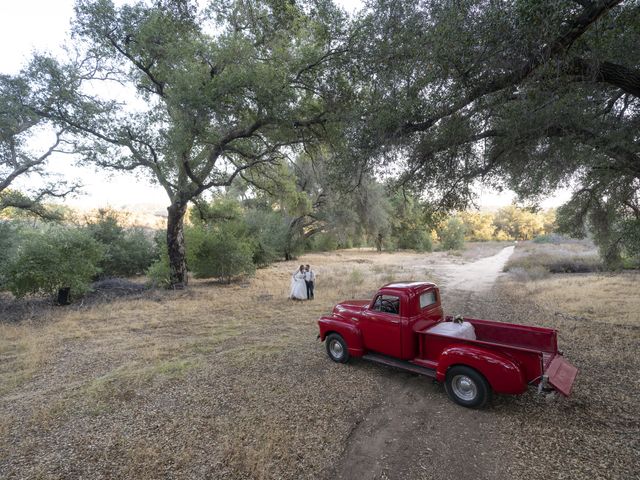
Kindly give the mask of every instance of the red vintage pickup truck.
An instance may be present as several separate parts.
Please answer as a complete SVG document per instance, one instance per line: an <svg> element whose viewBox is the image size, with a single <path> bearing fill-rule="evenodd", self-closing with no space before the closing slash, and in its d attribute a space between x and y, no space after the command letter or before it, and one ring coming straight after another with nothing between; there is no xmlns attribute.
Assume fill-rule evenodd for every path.
<svg viewBox="0 0 640 480"><path fill-rule="evenodd" d="M494 392L504 394L522 394L530 384L538 386L539 391L553 389L568 397L578 370L564 359L557 347L557 331L553 329L467 318L463 319L444 316L438 286L428 282L399 282L384 285L371 300L355 300L345 301L335 306L331 314L319 318L320 339L326 343L327 354L333 361L343 363L351 357L359 357L431 377L445 384L445 388L451 399L462 406L475 408L484 406Z"/></svg>

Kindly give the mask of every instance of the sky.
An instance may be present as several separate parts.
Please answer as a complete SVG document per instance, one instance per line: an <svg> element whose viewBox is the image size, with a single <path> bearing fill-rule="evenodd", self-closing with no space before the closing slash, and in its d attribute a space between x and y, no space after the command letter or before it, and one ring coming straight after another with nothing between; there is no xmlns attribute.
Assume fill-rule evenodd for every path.
<svg viewBox="0 0 640 480"><path fill-rule="evenodd" d="M9 74L16 74L34 51L46 51L55 55L61 53L61 47L67 39L73 11L74 0L0 0L0 43L3 47L0 57L0 73ZM142 176L133 176L129 174L114 173L105 178L104 170L99 173L92 168L74 165L68 155L52 156L46 169L58 177L70 181L79 181L83 186L81 194L65 202L74 207L96 208L109 205L115 208L130 207L140 204L168 205L167 195L161 187L153 184ZM495 208L512 203L514 196L509 192L498 193L487 189L481 189L479 204L481 208ZM569 193L564 191L557 195L547 199L541 204L545 208L558 205L568 199ZM337 0L346 10L353 13L359 9L362 4L360 0ZM23 178L14 184L16 188L26 189L39 181L36 176ZM115 3L126 3L125 0L116 0Z"/></svg>

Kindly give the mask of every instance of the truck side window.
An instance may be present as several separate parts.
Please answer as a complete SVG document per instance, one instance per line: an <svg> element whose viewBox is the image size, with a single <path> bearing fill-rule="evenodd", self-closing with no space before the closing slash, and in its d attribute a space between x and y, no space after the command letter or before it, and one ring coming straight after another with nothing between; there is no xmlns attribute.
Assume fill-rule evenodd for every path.
<svg viewBox="0 0 640 480"><path fill-rule="evenodd" d="M423 309L430 306L436 303L437 303L437 299L435 290L432 290L425 292L420 295L420 308Z"/></svg>
<svg viewBox="0 0 640 480"><path fill-rule="evenodd" d="M400 297L389 295L379 295L376 299L373 306L373 310L379 311L384 313L399 314Z"/></svg>

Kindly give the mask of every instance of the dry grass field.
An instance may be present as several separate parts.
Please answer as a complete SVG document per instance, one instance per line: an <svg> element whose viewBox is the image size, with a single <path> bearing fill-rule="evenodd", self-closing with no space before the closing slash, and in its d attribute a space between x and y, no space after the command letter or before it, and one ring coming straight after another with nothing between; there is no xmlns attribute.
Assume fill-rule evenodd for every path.
<svg viewBox="0 0 640 480"><path fill-rule="evenodd" d="M562 473L552 478L630 478L640 467L635 451L638 446L637 372L638 320L631 302L618 311L614 299L626 298L637 289L637 277L616 278L618 291L607 308L594 301L592 313L581 310L579 301L553 297L563 277L525 283L500 280L496 289L483 295L445 289L445 310L504 320L551 325L561 330L561 344L568 357L582 369L574 398L550 404L534 394L495 398L492 407L481 412L462 409L448 400L442 388L413 375L359 361L346 365L330 363L317 339L316 319L343 298L369 297L379 285L397 279L434 279L446 285L447 277L439 274L440 265L462 265L498 252L504 245L484 243L462 252L380 254L356 250L306 255L297 262L286 262L258 271L254 278L231 286L196 280L184 291L151 290L119 298L56 308L36 302L27 307L3 296L1 312L17 312L0 321L0 478L66 479L71 478L196 478L245 479L350 478L355 465L361 478L530 478L531 474ZM299 263L310 263L318 274L317 300L304 302L287 301L290 275ZM452 454L470 457L452 461ZM584 284L574 283L578 295ZM606 319L598 312L609 309Z"/></svg>
<svg viewBox="0 0 640 480"><path fill-rule="evenodd" d="M520 243L504 268L516 278L525 281L546 278L552 273L584 273L600 271L604 268L596 247L589 240L569 240L559 243L537 243L530 241Z"/></svg>
<svg viewBox="0 0 640 480"><path fill-rule="evenodd" d="M554 314L564 314L578 318L588 322L608 323L614 327L618 326L635 327L640 326L640 276L634 272L623 272L614 274L596 274L558 275L539 281L525 282L522 293L530 297L535 302Z"/></svg>

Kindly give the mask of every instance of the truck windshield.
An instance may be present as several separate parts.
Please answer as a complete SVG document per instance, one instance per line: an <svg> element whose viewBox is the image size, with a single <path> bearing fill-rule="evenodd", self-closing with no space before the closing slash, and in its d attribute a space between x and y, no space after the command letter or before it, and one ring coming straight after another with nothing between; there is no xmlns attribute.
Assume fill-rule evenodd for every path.
<svg viewBox="0 0 640 480"><path fill-rule="evenodd" d="M396 296L388 295L379 295L376 299L373 306L373 310L388 313L395 314L399 314L399 310L400 298Z"/></svg>

